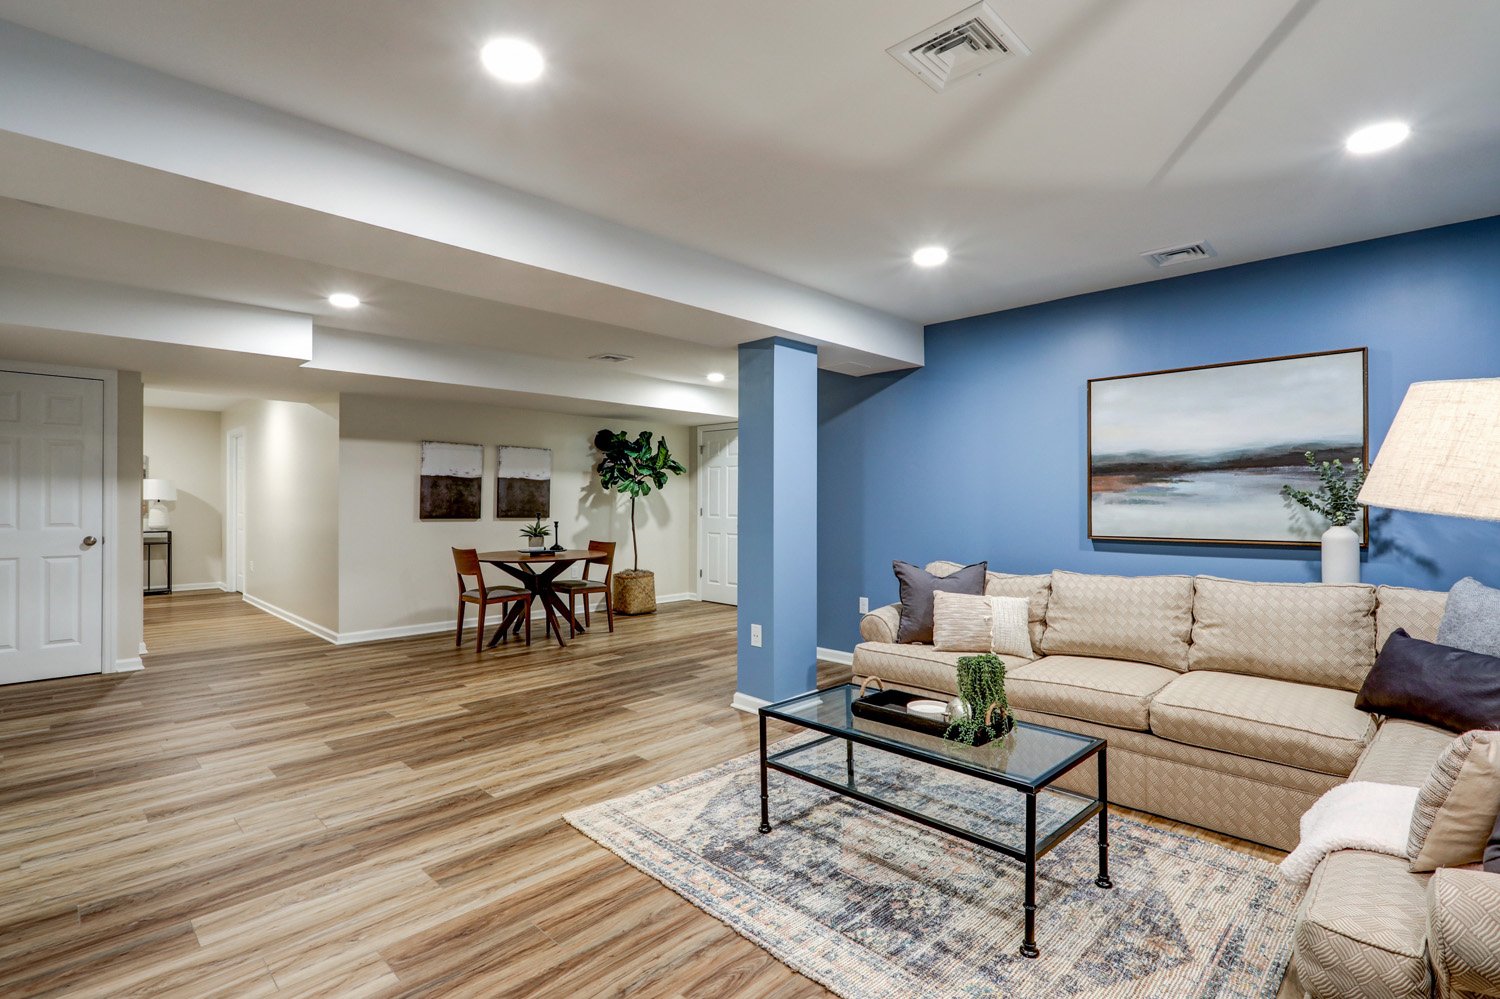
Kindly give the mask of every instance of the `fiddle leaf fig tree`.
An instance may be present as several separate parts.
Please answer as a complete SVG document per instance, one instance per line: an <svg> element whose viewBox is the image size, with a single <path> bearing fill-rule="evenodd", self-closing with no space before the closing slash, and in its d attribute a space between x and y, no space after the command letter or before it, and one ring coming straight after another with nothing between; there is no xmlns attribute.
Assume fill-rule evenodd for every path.
<svg viewBox="0 0 1500 999"><path fill-rule="evenodd" d="M633 570L639 570L638 548L636 534L636 501L656 490L663 489L671 476L685 473L685 467L672 457L665 439L655 439L651 431L642 431L632 440L626 432L603 429L596 434L593 445L602 455L596 469L602 486L606 489L628 495L631 503Z"/></svg>

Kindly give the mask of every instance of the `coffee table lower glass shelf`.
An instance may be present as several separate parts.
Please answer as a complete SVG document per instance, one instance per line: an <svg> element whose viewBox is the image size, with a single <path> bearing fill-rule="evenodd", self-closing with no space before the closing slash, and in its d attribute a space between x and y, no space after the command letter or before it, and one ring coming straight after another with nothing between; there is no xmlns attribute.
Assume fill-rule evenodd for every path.
<svg viewBox="0 0 1500 999"><path fill-rule="evenodd" d="M768 772L772 769L895 814L1022 862L1025 867L1025 931L1020 953L1033 958L1040 954L1035 939L1036 861L1097 815L1098 821L1099 865L1095 883L1102 888L1112 888L1108 870L1107 742L1021 721L1002 739L974 748L931 735L854 716L850 707L859 694L854 685L842 685L760 708L761 772L761 833L771 832ZM871 753L893 755L947 771L939 793L918 782L891 779ZM767 749L767 721L771 717L824 735L772 754ZM1055 781L1092 757L1098 760L1098 797L1092 797L1053 787ZM955 803L955 788L964 800Z"/></svg>

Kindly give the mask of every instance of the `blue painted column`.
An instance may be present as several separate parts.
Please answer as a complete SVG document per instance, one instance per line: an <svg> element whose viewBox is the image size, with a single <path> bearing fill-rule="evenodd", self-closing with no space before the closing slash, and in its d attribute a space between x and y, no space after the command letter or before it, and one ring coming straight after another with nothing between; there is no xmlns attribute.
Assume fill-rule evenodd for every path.
<svg viewBox="0 0 1500 999"><path fill-rule="evenodd" d="M746 698L775 702L816 688L817 575L817 348L777 337L739 346L739 395L738 676L736 704L747 708ZM752 625L761 626L761 647L752 646Z"/></svg>

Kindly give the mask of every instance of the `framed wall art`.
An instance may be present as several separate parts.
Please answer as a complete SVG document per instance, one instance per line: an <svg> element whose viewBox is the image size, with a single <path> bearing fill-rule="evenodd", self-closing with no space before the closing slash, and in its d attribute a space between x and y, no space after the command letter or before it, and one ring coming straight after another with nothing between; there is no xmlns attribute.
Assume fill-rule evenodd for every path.
<svg viewBox="0 0 1500 999"><path fill-rule="evenodd" d="M512 446L497 446L496 493L496 518L550 518L550 492L552 465L552 453L550 449Z"/></svg>
<svg viewBox="0 0 1500 999"><path fill-rule="evenodd" d="M1282 496L1282 486L1316 490L1319 478L1303 457L1310 450L1321 460L1368 460L1367 351L1361 348L1091 379L1088 384L1088 451L1089 537L1096 540L1316 546L1327 523ZM1364 514L1351 526L1368 542Z"/></svg>
<svg viewBox="0 0 1500 999"><path fill-rule="evenodd" d="M424 441L420 446L419 518L423 520L478 520L481 514L481 491L483 472L483 445Z"/></svg>

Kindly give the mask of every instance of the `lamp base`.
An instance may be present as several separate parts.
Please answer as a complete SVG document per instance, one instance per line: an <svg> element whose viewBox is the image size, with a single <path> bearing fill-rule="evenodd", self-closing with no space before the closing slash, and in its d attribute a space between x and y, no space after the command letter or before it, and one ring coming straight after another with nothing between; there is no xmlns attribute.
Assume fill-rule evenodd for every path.
<svg viewBox="0 0 1500 999"><path fill-rule="evenodd" d="M168 513L164 505L156 500L148 504L145 528L149 530L164 530L169 528L169 518Z"/></svg>

